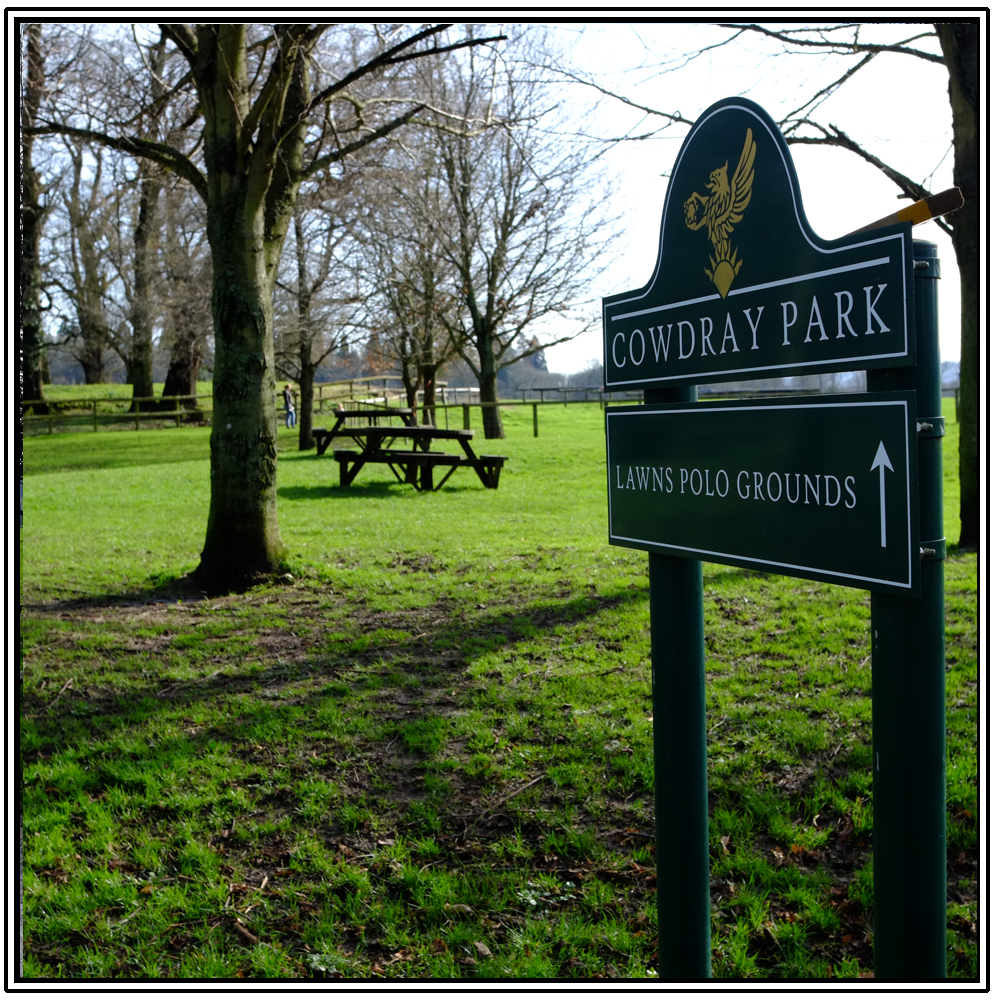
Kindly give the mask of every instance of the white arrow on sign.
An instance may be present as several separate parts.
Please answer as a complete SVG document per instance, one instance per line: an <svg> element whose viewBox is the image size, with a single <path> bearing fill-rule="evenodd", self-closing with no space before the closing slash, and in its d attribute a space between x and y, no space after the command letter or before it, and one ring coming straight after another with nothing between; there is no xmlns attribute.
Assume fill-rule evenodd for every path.
<svg viewBox="0 0 1000 1000"><path fill-rule="evenodd" d="M879 469L880 483L881 542L881 547L886 547L886 513L885 490L885 468L894 471L883 444L881 440L870 471L874 471L876 467Z"/></svg>

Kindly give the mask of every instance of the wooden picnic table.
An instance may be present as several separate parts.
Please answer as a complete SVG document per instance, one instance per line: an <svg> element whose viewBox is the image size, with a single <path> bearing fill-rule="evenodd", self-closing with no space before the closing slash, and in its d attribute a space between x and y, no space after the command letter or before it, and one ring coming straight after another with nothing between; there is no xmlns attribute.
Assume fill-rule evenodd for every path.
<svg viewBox="0 0 1000 1000"><path fill-rule="evenodd" d="M458 467L472 467L485 487L496 490L506 456L486 455L476 456L471 444L474 431L461 429L444 429L431 425L379 425L360 427L343 427L344 420L351 411L345 411L332 430L318 429L313 433L317 444L317 455L322 455L333 438L349 438L362 450L334 449L333 456L340 465L340 484L343 488L351 484L364 465L371 462L388 465L398 480L423 491L438 491ZM459 455L430 449L434 441L458 441L463 453ZM447 474L436 484L432 481L435 467L448 468ZM399 441L410 447L393 447Z"/></svg>
<svg viewBox="0 0 1000 1000"><path fill-rule="evenodd" d="M313 432L313 437L317 445L317 454L322 456L335 436L350 436L351 427L345 427L345 422L352 420L364 420L366 428L381 426L381 421L396 418L402 421L403 426L416 426L416 418L411 410L394 407L383 407L379 406L360 409L347 409L335 411L337 418L332 429L316 428Z"/></svg>

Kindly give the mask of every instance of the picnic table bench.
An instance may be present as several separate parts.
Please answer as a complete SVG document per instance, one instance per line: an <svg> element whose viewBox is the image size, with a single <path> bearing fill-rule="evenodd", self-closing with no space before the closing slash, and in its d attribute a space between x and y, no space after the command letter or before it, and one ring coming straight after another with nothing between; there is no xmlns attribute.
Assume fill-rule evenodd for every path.
<svg viewBox="0 0 1000 1000"><path fill-rule="evenodd" d="M378 424L360 427L344 427L344 420L356 411L342 411L333 430L318 429L314 431L318 455L323 455L333 438L350 438L361 450L335 449L332 454L340 466L340 486L349 486L366 463L387 464L398 480L423 491L438 491L458 468L473 468L486 488L496 489L506 456L476 455L471 445L472 430L444 429L431 425L416 425L415 421L409 422L404 414L412 418L408 411L396 410L403 420L403 426ZM431 444L437 441L457 441L463 450L461 455L431 449ZM434 469L440 467L448 470L436 485L433 481ZM409 443L410 447L392 447L397 442ZM357 411L357 415L368 415L368 411Z"/></svg>

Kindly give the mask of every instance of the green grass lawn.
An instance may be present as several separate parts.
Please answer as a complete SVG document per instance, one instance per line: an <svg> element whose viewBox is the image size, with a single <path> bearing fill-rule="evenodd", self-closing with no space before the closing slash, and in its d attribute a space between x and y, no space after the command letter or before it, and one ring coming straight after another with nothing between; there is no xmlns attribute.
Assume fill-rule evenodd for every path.
<svg viewBox="0 0 1000 1000"><path fill-rule="evenodd" d="M508 439L488 448L509 455L498 491L484 490L470 470L459 470L440 493L423 494L395 482L385 467L368 467L350 489L338 489L335 461L296 451L296 432L280 430L278 514L288 555L287 574L243 594L208 598L183 579L198 564L209 500L207 428L30 438L25 441L25 522L21 542L23 679L20 729L25 847L25 975L58 978L649 978L655 975L657 861L653 848L648 592L645 554L608 546L602 414L598 405L544 406L536 440L528 407L505 412ZM722 978L856 978L872 972L871 690L868 593L705 564L713 975ZM952 552L947 559L949 975L975 978L978 969L977 558ZM952 401L947 399L946 534L957 539L956 442ZM659 859L664 877L685 859Z"/></svg>

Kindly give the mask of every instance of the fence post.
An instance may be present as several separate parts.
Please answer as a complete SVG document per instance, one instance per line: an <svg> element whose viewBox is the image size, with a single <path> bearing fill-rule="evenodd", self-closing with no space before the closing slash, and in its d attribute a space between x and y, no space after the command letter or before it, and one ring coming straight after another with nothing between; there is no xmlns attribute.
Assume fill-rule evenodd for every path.
<svg viewBox="0 0 1000 1000"><path fill-rule="evenodd" d="M533 424L534 436L536 439L539 435L538 428L538 403L534 402L532 403L533 415Z"/></svg>
<svg viewBox="0 0 1000 1000"><path fill-rule="evenodd" d="M469 404L463 404L463 428L467 430L471 429L471 419L470 412L471 408Z"/></svg>
<svg viewBox="0 0 1000 1000"><path fill-rule="evenodd" d="M97 401L95 398L92 402L92 408L93 428L94 432L97 432Z"/></svg>

